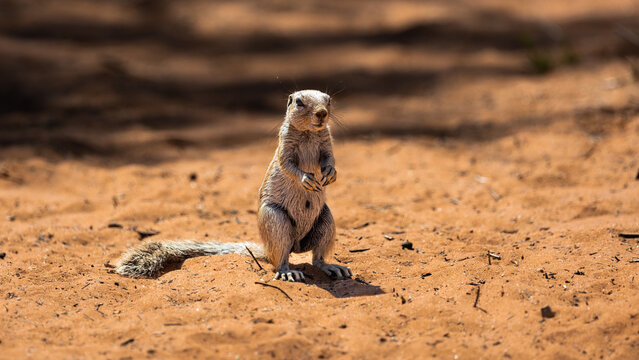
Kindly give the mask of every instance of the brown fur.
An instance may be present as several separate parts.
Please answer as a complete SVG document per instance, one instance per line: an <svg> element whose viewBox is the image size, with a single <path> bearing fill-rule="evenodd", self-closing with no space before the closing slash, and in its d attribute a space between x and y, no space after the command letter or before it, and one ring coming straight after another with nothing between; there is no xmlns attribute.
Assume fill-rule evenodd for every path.
<svg viewBox="0 0 639 360"><path fill-rule="evenodd" d="M332 249L335 239L335 223L325 200L325 187L336 180L335 163L332 148L332 140L327 122L330 114L330 96L315 90L304 90L292 94L289 98L286 117L279 133L279 144L265 176L259 194L258 226L266 254L276 269L276 278L283 277L287 280L303 280L303 273L289 269L288 260L290 252L300 252L313 251L313 264L329 274L338 278L352 276L350 269L341 266L325 264L324 260Z"/></svg>

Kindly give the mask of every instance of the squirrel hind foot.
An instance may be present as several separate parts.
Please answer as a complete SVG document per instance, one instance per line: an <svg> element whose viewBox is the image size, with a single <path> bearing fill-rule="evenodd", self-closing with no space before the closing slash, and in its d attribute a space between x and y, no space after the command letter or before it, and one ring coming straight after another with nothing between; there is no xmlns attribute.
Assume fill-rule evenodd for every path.
<svg viewBox="0 0 639 360"><path fill-rule="evenodd" d="M293 282L305 282L305 280L304 275L302 271L292 270L280 270L282 271L277 271L275 276L273 280L277 280Z"/></svg>

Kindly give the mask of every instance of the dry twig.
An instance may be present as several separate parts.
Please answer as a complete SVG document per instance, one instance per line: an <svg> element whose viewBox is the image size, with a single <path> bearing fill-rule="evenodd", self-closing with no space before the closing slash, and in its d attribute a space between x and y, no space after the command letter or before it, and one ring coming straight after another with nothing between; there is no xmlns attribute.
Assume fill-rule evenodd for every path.
<svg viewBox="0 0 639 360"><path fill-rule="evenodd" d="M252 252L248 247L249 246L245 246L245 247L251 256L258 266L260 270L263 270L263 268L258 261Z"/></svg>
<svg viewBox="0 0 639 360"><path fill-rule="evenodd" d="M284 294L289 300L294 301L285 291L280 288L276 286L265 283L259 282L255 282L255 284L261 285L265 287L269 287L274 288L278 290Z"/></svg>
<svg viewBox="0 0 639 360"><path fill-rule="evenodd" d="M477 289L476 296L473 307L478 309L485 313L487 313L487 311L486 310L482 308L477 306L478 304L480 293L480 286L478 283L476 286Z"/></svg>

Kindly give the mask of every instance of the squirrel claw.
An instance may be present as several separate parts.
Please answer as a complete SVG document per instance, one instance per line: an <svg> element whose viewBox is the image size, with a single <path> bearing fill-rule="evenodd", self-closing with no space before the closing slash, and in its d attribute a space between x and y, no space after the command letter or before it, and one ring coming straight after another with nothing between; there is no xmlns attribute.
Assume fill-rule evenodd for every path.
<svg viewBox="0 0 639 360"><path fill-rule="evenodd" d="M291 270L285 270L281 271L277 271L273 280L277 280L295 282L304 282L305 280L304 275L301 271Z"/></svg>
<svg viewBox="0 0 639 360"><path fill-rule="evenodd" d="M318 192L322 190L322 185L317 181L312 173L305 173L301 179L301 183L305 190Z"/></svg>
<svg viewBox="0 0 639 360"><path fill-rule="evenodd" d="M321 182L322 186L325 186L331 184L336 181L336 171L333 166L329 165L328 165L322 168L322 177Z"/></svg>
<svg viewBox="0 0 639 360"><path fill-rule="evenodd" d="M347 267L339 265L329 264L322 264L319 268L330 277L337 280L347 278L352 278L352 271Z"/></svg>

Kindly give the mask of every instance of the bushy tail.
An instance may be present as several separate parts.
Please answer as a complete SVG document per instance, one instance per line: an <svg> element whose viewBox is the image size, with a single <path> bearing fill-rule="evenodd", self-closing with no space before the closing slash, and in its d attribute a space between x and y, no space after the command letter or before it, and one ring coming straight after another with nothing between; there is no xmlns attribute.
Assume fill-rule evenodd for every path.
<svg viewBox="0 0 639 360"><path fill-rule="evenodd" d="M167 241L165 242L147 242L136 248L129 251L121 256L116 263L115 270L120 275L137 278L142 277L152 277L164 268L168 263L182 261L188 258L199 256L235 253L249 256L248 247L256 258L266 260L263 245L250 242L233 243L229 242L203 241Z"/></svg>

